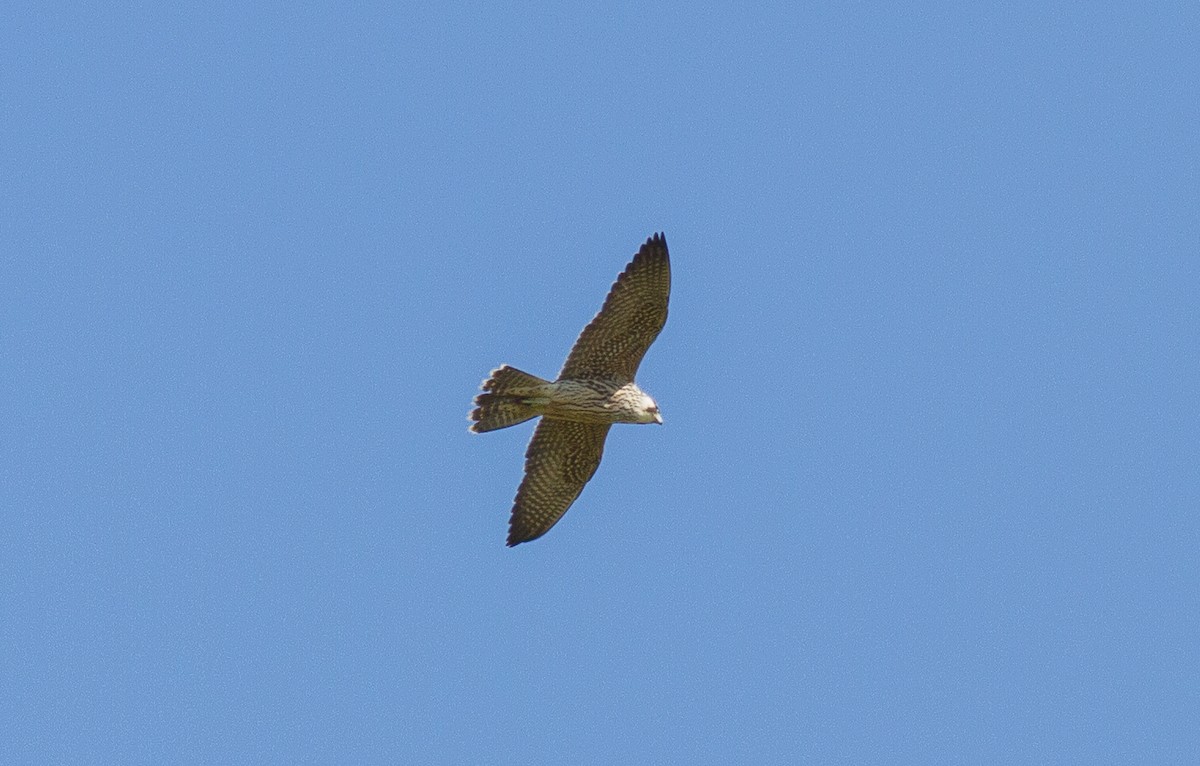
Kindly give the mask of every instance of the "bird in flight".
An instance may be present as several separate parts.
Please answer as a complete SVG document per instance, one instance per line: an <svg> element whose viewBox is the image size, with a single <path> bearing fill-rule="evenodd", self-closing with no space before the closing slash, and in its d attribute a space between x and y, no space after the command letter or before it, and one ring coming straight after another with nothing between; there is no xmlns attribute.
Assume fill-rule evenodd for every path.
<svg viewBox="0 0 1200 766"><path fill-rule="evenodd" d="M650 237L615 281L598 315L583 329L556 380L548 381L504 364L491 372L474 401L470 430L479 433L504 428L541 416L526 452L524 477L516 496L511 515L507 543L509 547L541 537L563 516L598 468L609 429L613 423L663 423L657 404L633 382L641 359L666 323L670 286L670 270L667 244L662 233Z"/></svg>

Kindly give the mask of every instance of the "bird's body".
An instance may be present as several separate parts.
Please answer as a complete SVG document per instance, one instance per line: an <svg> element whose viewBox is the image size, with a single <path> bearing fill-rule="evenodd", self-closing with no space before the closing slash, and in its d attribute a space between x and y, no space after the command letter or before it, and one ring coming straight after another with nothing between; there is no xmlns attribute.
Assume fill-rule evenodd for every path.
<svg viewBox="0 0 1200 766"><path fill-rule="evenodd" d="M548 385L544 404L538 403L542 416L580 422L600 424L661 422L661 418L657 416L657 405L633 383L599 379L585 380L559 380Z"/></svg>
<svg viewBox="0 0 1200 766"><path fill-rule="evenodd" d="M670 286L669 258L665 240L660 233L649 239L618 278L599 313L580 335L556 381L548 381L504 364L492 372L475 401L477 406L470 414L472 432L484 432L510 426L541 415L541 420L526 452L526 472L513 507L508 542L510 546L535 539L550 529L572 504L599 465L607 432L614 423L663 423L656 403L633 382L643 355L665 324Z"/></svg>

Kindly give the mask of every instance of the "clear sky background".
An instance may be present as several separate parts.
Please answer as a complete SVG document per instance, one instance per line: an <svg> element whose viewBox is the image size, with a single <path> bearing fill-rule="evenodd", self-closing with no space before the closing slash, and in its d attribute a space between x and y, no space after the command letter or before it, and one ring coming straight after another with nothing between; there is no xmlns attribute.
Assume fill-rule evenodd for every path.
<svg viewBox="0 0 1200 766"><path fill-rule="evenodd" d="M548 5L433 4L31 4L5 8L0 27L0 763L138 763L1195 763L1200 747L1200 412L1200 95L1195 3ZM602 468L564 520L543 539L509 550L502 544L531 424L477 437L464 419L479 383L501 361L550 377L639 243L665 230L675 271L670 320L638 374L667 424L613 428Z"/></svg>

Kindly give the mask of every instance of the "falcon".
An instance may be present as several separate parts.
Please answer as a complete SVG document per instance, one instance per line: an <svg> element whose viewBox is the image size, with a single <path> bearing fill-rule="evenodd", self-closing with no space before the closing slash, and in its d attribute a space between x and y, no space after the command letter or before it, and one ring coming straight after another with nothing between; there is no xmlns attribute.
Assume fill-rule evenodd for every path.
<svg viewBox="0 0 1200 766"><path fill-rule="evenodd" d="M647 240L614 283L598 315L583 329L556 380L548 381L505 364L492 371L474 401L470 430L479 433L508 427L541 416L526 452L524 477L517 492L510 519L507 546L514 546L543 536L571 506L599 466L607 434L614 423L664 423L656 403L633 382L641 360L666 323L670 285L670 269L666 239L660 232Z"/></svg>

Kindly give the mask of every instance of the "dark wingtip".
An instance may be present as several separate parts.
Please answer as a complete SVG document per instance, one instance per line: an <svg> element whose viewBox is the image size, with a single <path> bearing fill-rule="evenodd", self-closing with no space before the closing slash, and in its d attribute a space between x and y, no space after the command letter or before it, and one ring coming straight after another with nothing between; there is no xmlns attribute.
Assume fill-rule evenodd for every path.
<svg viewBox="0 0 1200 766"><path fill-rule="evenodd" d="M658 232L649 237L641 247L635 257L635 259L639 256L646 258L668 257L668 248L664 233Z"/></svg>
<svg viewBox="0 0 1200 766"><path fill-rule="evenodd" d="M549 530L542 530L531 533L527 530L521 531L510 523L509 531L506 542L506 546L511 548L523 543L526 543L539 538Z"/></svg>
<svg viewBox="0 0 1200 766"><path fill-rule="evenodd" d="M535 538L521 535L515 528L510 527L510 528L506 541L506 546L511 548L523 543Z"/></svg>

